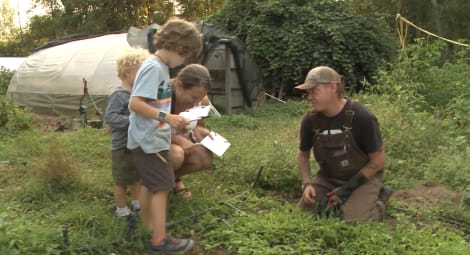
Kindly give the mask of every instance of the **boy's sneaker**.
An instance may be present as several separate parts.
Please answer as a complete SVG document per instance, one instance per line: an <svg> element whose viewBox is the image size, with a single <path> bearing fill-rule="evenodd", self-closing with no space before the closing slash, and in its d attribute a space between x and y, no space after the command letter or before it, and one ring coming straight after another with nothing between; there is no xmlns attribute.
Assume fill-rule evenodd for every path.
<svg viewBox="0 0 470 255"><path fill-rule="evenodd" d="M115 215L118 217L125 217L132 213L131 212L128 207L121 208L117 207L115 211Z"/></svg>
<svg viewBox="0 0 470 255"><path fill-rule="evenodd" d="M140 214L140 208L138 207L136 207L131 204L130 208L131 212L132 212L138 215Z"/></svg>
<svg viewBox="0 0 470 255"><path fill-rule="evenodd" d="M161 244L157 245L152 245L150 242L149 247L149 252L150 250L151 254L166 253L181 253L189 251L192 247L193 247L194 243L191 239L179 239L172 237L167 237Z"/></svg>

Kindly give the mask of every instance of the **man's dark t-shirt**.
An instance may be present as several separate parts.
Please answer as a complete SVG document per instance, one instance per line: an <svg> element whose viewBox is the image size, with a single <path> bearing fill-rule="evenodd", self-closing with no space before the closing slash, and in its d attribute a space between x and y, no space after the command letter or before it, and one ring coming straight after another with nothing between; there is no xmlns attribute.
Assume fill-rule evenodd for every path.
<svg viewBox="0 0 470 255"><path fill-rule="evenodd" d="M352 133L355 141L361 150L367 154L369 153L381 151L383 144L379 126L376 116L365 106L358 102L354 102L353 109L355 113L352 122ZM331 134L337 132L344 132L343 126L345 118L345 113L352 101L347 100L347 102L339 114L333 117L327 117L321 113L317 113L317 120L319 121L320 133L325 134ZM307 113L304 117L301 123L300 134L300 144L299 149L302 151L307 151L313 148L313 132L312 119L310 113Z"/></svg>

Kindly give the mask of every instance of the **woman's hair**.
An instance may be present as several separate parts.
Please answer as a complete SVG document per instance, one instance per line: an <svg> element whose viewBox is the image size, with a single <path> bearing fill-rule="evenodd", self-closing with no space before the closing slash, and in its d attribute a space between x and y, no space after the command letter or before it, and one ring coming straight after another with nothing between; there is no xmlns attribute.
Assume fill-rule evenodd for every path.
<svg viewBox="0 0 470 255"><path fill-rule="evenodd" d="M197 56L201 53L202 49L202 35L193 23L187 21L179 18L170 18L165 24L160 27L154 37L154 43L155 49L165 49L170 51L174 51L179 54L189 59Z"/></svg>
<svg viewBox="0 0 470 255"><path fill-rule="evenodd" d="M138 69L144 60L148 58L150 54L147 50L139 48L130 48L125 50L118 55L116 60L116 64L118 76L121 80L125 79L125 73L126 69Z"/></svg>
<svg viewBox="0 0 470 255"><path fill-rule="evenodd" d="M209 90L212 84L211 76L208 70L205 66L198 64L189 64L179 71L175 79L180 80L184 89L190 89L195 86L203 86L205 89Z"/></svg>

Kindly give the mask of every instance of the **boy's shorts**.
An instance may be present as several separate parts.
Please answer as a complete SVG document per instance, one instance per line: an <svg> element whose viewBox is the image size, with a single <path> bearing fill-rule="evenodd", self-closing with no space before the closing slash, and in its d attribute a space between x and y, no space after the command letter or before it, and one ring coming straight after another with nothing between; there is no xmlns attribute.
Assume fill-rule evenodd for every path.
<svg viewBox="0 0 470 255"><path fill-rule="evenodd" d="M160 156L167 162L165 162L155 153L145 153L139 146L138 148L131 150L133 158L134 163L141 178L143 184L149 191L153 193L161 191L168 191L172 190L175 186L175 178L174 174L169 150L161 151L159 152Z"/></svg>
<svg viewBox="0 0 470 255"><path fill-rule="evenodd" d="M126 148L121 148L123 149L112 150L112 173L113 179L115 184L120 185L132 185L140 180L139 176L133 161L131 152Z"/></svg>

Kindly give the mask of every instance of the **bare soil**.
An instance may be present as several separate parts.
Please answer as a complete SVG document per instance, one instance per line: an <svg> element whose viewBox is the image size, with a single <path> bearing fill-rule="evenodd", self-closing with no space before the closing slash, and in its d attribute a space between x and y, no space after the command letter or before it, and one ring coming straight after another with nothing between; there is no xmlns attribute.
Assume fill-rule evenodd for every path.
<svg viewBox="0 0 470 255"><path fill-rule="evenodd" d="M61 129L65 129L60 131L64 131L68 129L71 129L71 118L56 116L43 115L33 114L36 118L40 119L40 126L36 128L41 131L49 132L58 131Z"/></svg>
<svg viewBox="0 0 470 255"><path fill-rule="evenodd" d="M391 200L401 201L416 207L427 208L435 206L439 206L452 205L456 207L460 207L464 206L464 198L462 193L453 190L443 184L435 183L431 184L420 184L412 188L408 189L398 190L393 193Z"/></svg>
<svg viewBox="0 0 470 255"><path fill-rule="evenodd" d="M81 119L62 116L58 116L40 115L34 114L40 121L40 126L36 128L41 131L48 132L58 132L73 131L83 127L80 121ZM100 120L88 120L88 126L95 128L102 128L102 124Z"/></svg>

